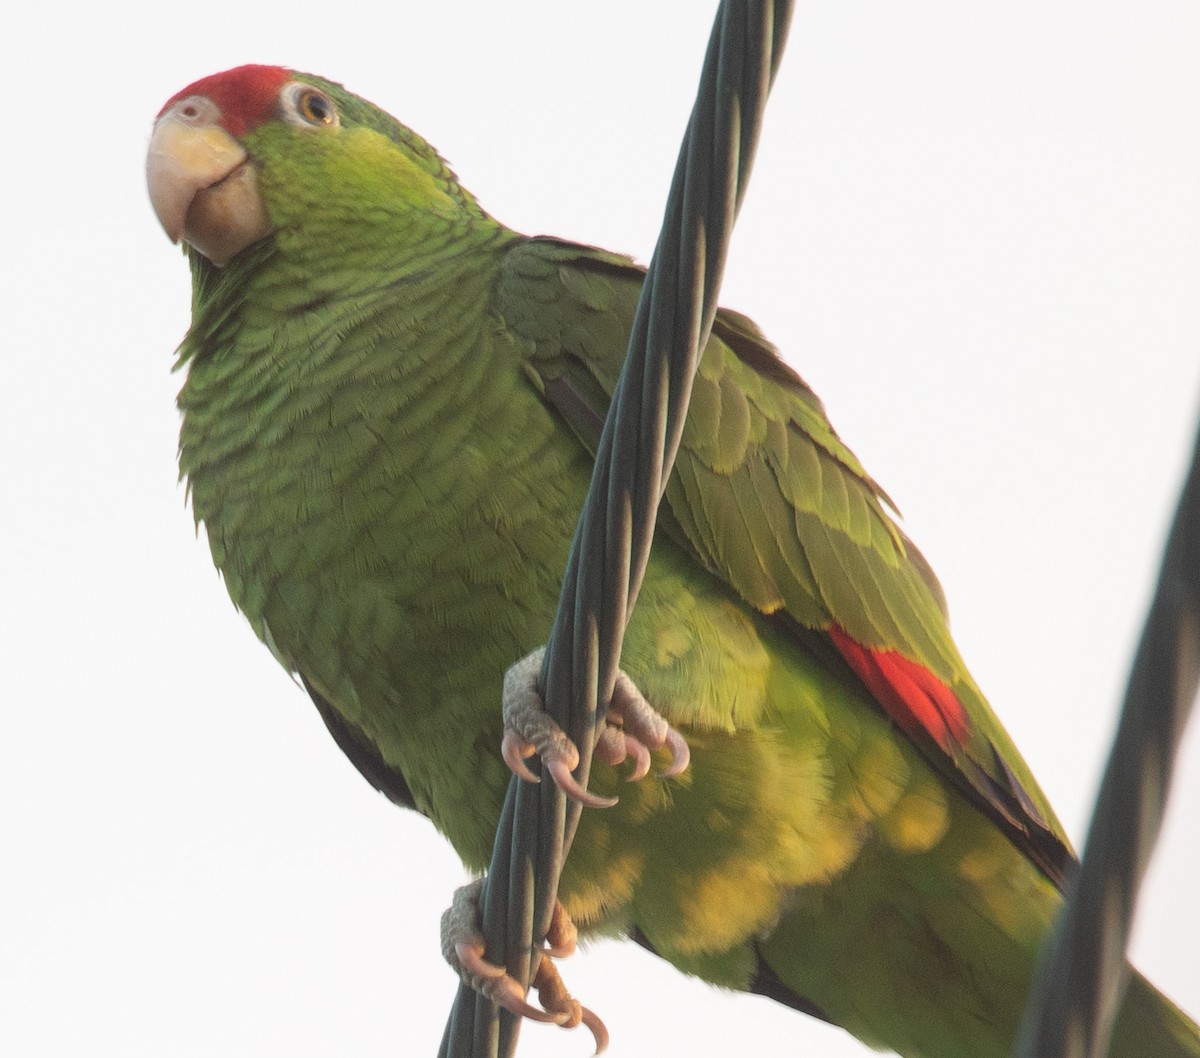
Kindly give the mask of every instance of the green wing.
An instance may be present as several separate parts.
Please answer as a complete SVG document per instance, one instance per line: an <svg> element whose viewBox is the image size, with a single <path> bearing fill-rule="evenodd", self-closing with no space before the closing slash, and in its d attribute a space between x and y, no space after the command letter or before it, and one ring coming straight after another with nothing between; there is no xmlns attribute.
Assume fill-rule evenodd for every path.
<svg viewBox="0 0 1200 1058"><path fill-rule="evenodd" d="M844 678L847 666L942 774L984 810L1051 879L1059 883L1074 861L1062 830L1031 774L971 677L950 636L941 590L928 565L887 512L891 503L830 426L820 401L747 318L722 309L701 361L678 456L660 515L660 524L751 606L784 625ZM507 253L497 291L497 309L510 329L530 343L529 373L534 383L588 447L594 449L626 349L627 337L644 272L620 255L549 239L529 239Z"/></svg>

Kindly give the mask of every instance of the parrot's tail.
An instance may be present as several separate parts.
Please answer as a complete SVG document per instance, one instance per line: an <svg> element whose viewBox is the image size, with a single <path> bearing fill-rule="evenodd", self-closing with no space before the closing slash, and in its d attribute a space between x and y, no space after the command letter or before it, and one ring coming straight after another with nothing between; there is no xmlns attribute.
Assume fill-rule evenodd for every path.
<svg viewBox="0 0 1200 1058"><path fill-rule="evenodd" d="M1200 1027L1138 972L1134 971L1131 976L1125 998L1116 1022L1110 1047L1110 1058L1200 1058Z"/></svg>

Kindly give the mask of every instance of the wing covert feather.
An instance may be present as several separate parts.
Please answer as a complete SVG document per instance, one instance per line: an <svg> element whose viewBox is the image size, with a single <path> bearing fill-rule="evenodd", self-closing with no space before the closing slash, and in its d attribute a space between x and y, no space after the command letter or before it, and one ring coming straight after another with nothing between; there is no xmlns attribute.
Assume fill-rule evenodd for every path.
<svg viewBox="0 0 1200 1058"><path fill-rule="evenodd" d="M912 546L887 511L895 507L833 430L818 397L784 361L749 318L721 309L700 363L674 469L664 497L668 525L704 567L730 585L750 607L827 636L875 699L943 774L1005 827L1012 838L1050 876L1059 881L1073 859L1060 827L1027 767L969 675L948 631L943 593L924 557ZM500 316L529 346L528 372L586 446L593 450L621 367L644 271L623 256L551 239L537 237L507 252L495 299Z"/></svg>

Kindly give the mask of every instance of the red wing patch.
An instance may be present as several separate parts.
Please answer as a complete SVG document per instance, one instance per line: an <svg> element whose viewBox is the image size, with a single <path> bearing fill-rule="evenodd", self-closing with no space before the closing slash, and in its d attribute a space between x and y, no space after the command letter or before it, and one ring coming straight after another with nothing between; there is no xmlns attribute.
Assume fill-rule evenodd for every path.
<svg viewBox="0 0 1200 1058"><path fill-rule="evenodd" d="M970 731L970 721L960 701L948 685L923 666L893 650L866 647L854 640L837 624L827 631L836 648L889 716L898 726L912 737L920 733L931 737L947 753L953 755L953 746L965 743Z"/></svg>

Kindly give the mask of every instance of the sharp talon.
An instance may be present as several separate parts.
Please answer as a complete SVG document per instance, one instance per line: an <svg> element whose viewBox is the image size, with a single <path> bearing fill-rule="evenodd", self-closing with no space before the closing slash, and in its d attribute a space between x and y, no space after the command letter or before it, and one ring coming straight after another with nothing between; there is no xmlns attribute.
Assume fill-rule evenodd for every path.
<svg viewBox="0 0 1200 1058"><path fill-rule="evenodd" d="M529 769L524 760L535 753L535 747L530 743L523 742L514 732L509 731L504 734L501 747L503 759L512 773L527 782L536 783L540 782L540 778Z"/></svg>
<svg viewBox="0 0 1200 1058"><path fill-rule="evenodd" d="M634 767L632 771L627 777L626 781L635 782L645 777L649 772L651 765L651 755L649 749L639 740L631 736L625 735L626 748L634 758Z"/></svg>
<svg viewBox="0 0 1200 1058"><path fill-rule="evenodd" d="M558 786L567 797L587 807L606 808L614 806L619 801L616 797L606 798L595 794L582 787L575 779L565 761L554 759L545 762L545 766Z"/></svg>
<svg viewBox="0 0 1200 1058"><path fill-rule="evenodd" d="M504 977L506 972L505 968L491 963L484 959L478 946L466 941L460 941L453 946L463 969L481 978L492 980Z"/></svg>
<svg viewBox="0 0 1200 1058"><path fill-rule="evenodd" d="M549 772L557 786L572 800L589 808L612 807L619 799L602 797L588 791L570 774L579 764L578 748L545 711L536 683L544 650L537 651L510 667L504 678L504 733L501 750L508 768L524 782L540 781L524 761L536 754L542 762L542 774ZM598 734L593 751L596 759L615 767L632 755L634 763L626 781L635 782L649 774L652 766L651 751L666 746L672 758L667 768L658 774L665 779L677 776L687 769L691 753L682 735L669 726L668 721L650 705L627 674L619 670L608 709L608 721Z"/></svg>
<svg viewBox="0 0 1200 1058"><path fill-rule="evenodd" d="M643 764L643 754L649 750L666 746L671 754L671 762L667 769L659 773L660 777L675 777L687 769L690 759L690 751L682 735L671 726L663 715L653 708L626 673L620 671L617 676L609 709L609 723L616 717L622 725L626 750L637 758L631 781L642 777L649 771L649 763Z"/></svg>
<svg viewBox="0 0 1200 1058"><path fill-rule="evenodd" d="M556 967L550 959L543 957L536 970L532 984L537 989L540 1002L544 1008L561 1012L565 1018L560 1024L565 1028L573 1028L584 1023L593 1034L597 1055L607 1047L608 1041L607 1029L597 1015L574 999L566 989ZM551 931L560 930L565 926L574 934L574 927L560 904L556 909Z"/></svg>
<svg viewBox="0 0 1200 1058"><path fill-rule="evenodd" d="M568 797L587 807L608 807L616 803L616 798L604 798L588 793L571 774L580 762L577 747L545 711L535 684L544 648L511 666L505 676L503 709L505 734L502 743L502 756L511 771L524 781L539 782L537 778L523 761L535 753L541 758L543 772L549 771L557 785Z"/></svg>
<svg viewBox="0 0 1200 1058"><path fill-rule="evenodd" d="M463 971L475 979L473 987L484 996L518 1016L543 1023L562 1025L570 1018L569 1013L561 1011L549 1012L531 1004L526 1000L523 989L507 972L505 968L491 963L483 958L481 948L476 944L464 941L453 945Z"/></svg>
<svg viewBox="0 0 1200 1058"><path fill-rule="evenodd" d="M680 733L673 728L669 728L665 740L665 744L670 750L672 757L672 762L670 766L659 774L662 777L668 778L678 776L686 770L690 761L690 749L686 741Z"/></svg>
<svg viewBox="0 0 1200 1058"><path fill-rule="evenodd" d="M553 1024L561 1027L570 1019L570 1015L565 1012L550 1012L542 1010L530 1004L525 999L519 999L514 1004L501 1003L513 1013L533 1021L546 1024Z"/></svg>
<svg viewBox="0 0 1200 1058"><path fill-rule="evenodd" d="M484 990L483 994L515 1015L537 1022L562 1026L570 1019L570 1014L564 1011L550 1012L530 1004L524 997L521 988L514 979L506 975L497 981L497 987Z"/></svg>
<svg viewBox="0 0 1200 1058"><path fill-rule="evenodd" d="M526 998L526 988L509 975L506 968L487 961L484 956L485 946L479 930L479 905L484 879L477 879L456 890L450 907L443 914L441 924L442 953L462 981L473 990L519 1017L539 1022L568 1027L579 1024L582 1019L581 1007L566 992L549 956L554 950L569 955L574 949L578 931L562 906L556 901L548 932L549 948L542 950L536 976L539 981L556 986L544 995L542 1008L532 1005Z"/></svg>
<svg viewBox="0 0 1200 1058"><path fill-rule="evenodd" d="M585 1007L581 1007L581 1021L593 1034L595 1045L594 1055L598 1056L607 1049L609 1042L608 1030L602 1020L592 1011Z"/></svg>

